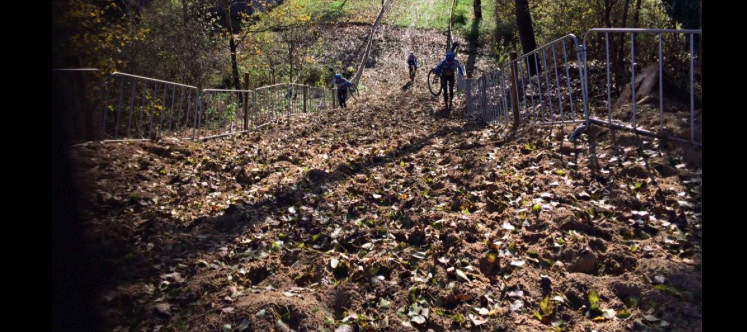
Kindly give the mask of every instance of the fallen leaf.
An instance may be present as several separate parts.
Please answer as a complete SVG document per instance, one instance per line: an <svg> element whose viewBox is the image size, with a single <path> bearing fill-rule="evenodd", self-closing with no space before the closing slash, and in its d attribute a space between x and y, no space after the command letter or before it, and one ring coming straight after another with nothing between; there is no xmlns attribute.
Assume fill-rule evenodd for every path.
<svg viewBox="0 0 747 332"><path fill-rule="evenodd" d="M239 331L243 331L248 328L249 324L249 320L245 318L237 327L238 332Z"/></svg>
<svg viewBox="0 0 747 332"><path fill-rule="evenodd" d="M645 315L643 318L650 322L654 322L659 321L659 320L660 319L655 316L648 314L650 315Z"/></svg>
<svg viewBox="0 0 747 332"><path fill-rule="evenodd" d="M611 309L606 309L602 311L603 315L604 318L609 319L613 319L616 317L616 313L615 310Z"/></svg>
<svg viewBox="0 0 747 332"><path fill-rule="evenodd" d="M342 325L334 330L336 331L334 332L353 332L353 330L351 326L349 325Z"/></svg>
<svg viewBox="0 0 747 332"><path fill-rule="evenodd" d="M424 324L426 320L425 317L421 316L422 315L418 315L411 318L412 323L413 322L420 325Z"/></svg>
<svg viewBox="0 0 747 332"><path fill-rule="evenodd" d="M275 324L275 327L278 331L283 332L288 332L292 331L288 325L282 321L278 319Z"/></svg>
<svg viewBox="0 0 747 332"><path fill-rule="evenodd" d="M521 260L515 260L517 261L512 261L510 264L510 265L520 267L524 265L525 263L525 261Z"/></svg>
<svg viewBox="0 0 747 332"><path fill-rule="evenodd" d="M469 314L469 317L472 322L475 326L478 326L486 323L488 319L484 319L478 316L472 315L474 314Z"/></svg>
<svg viewBox="0 0 747 332"><path fill-rule="evenodd" d="M159 303L155 305L156 310L160 313L166 315L171 315L170 310L170 304L168 303Z"/></svg>
<svg viewBox="0 0 747 332"><path fill-rule="evenodd" d="M422 251L417 251L412 254L412 257L420 259L425 259L426 255L426 252Z"/></svg>
<svg viewBox="0 0 747 332"><path fill-rule="evenodd" d="M458 278L465 280L468 283L472 281L466 276L466 274L464 272L458 269L456 269L456 273Z"/></svg>
<svg viewBox="0 0 747 332"><path fill-rule="evenodd" d="M513 311L517 311L523 308L524 304L525 303L521 300L516 299L513 303L510 304L510 310Z"/></svg>

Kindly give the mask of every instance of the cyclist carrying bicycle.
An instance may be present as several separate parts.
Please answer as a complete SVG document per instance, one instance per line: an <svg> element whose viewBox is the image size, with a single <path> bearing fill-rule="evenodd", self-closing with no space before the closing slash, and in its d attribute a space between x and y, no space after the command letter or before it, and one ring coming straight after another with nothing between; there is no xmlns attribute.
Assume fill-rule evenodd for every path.
<svg viewBox="0 0 747 332"><path fill-rule="evenodd" d="M451 110L455 80L456 77L455 72L457 69L460 75L465 76L464 71L459 62L456 60L453 52L449 51L446 55L445 59L440 62L433 70L434 73L441 76L441 88L444 93L444 99L446 106L447 113ZM449 88L447 91L447 82Z"/></svg>
<svg viewBox="0 0 747 332"><path fill-rule="evenodd" d="M341 74L337 73L334 77L332 81L332 86L337 85L337 95L340 107L344 108L346 107L347 91L349 88L352 89L353 85L348 79L343 78Z"/></svg>
<svg viewBox="0 0 747 332"><path fill-rule="evenodd" d="M418 62L413 52L410 52L409 57L408 55L407 62L409 71L410 79L413 80L418 66Z"/></svg>

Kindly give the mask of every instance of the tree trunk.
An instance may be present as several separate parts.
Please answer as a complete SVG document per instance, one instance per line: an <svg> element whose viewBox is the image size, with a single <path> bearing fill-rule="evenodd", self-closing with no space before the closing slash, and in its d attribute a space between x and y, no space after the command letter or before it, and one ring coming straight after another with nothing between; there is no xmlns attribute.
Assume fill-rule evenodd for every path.
<svg viewBox="0 0 747 332"><path fill-rule="evenodd" d="M537 48L536 42L529 9L528 0L515 0L515 7L520 40L522 47L524 53L528 53ZM534 75L538 66L535 62L535 57L529 57L529 63L528 61L530 75Z"/></svg>
<svg viewBox="0 0 747 332"><path fill-rule="evenodd" d="M240 90L241 88L238 70L237 64L236 53L236 49L237 49L232 29L231 14L230 7L231 9L231 1L229 0L227 3L226 15L227 25L227 29L229 34L230 40L230 51L232 70L233 82L235 90ZM238 96L239 100L239 104L243 104L243 99L241 94L239 92Z"/></svg>
<svg viewBox="0 0 747 332"><path fill-rule="evenodd" d="M513 132L516 132L520 124L520 115L518 105L518 96L516 90L518 85L517 76L517 70L516 65L513 61L517 59L517 55L516 52L509 52L511 63L510 62L511 70L511 79L509 93L511 94L511 98L513 117L514 120L512 128Z"/></svg>
<svg viewBox="0 0 747 332"><path fill-rule="evenodd" d="M634 28L638 28L639 24L640 11L641 7L641 0L637 0L636 2L634 18L633 26Z"/></svg>
<svg viewBox="0 0 747 332"><path fill-rule="evenodd" d="M630 0L625 0L622 18L622 23L621 27L625 28L626 26L629 9Z"/></svg>
<svg viewBox="0 0 747 332"><path fill-rule="evenodd" d="M474 0L474 4L473 2L474 8L474 14L475 18L479 20L480 19L482 18L481 7L481 0Z"/></svg>
<svg viewBox="0 0 747 332"><path fill-rule="evenodd" d="M290 43L289 46L289 62L290 66L289 83L293 83L293 50L294 46L293 43Z"/></svg>
<svg viewBox="0 0 747 332"><path fill-rule="evenodd" d="M611 0L605 0L605 23L607 28L612 28L611 12L614 5L614 2Z"/></svg>
<svg viewBox="0 0 747 332"><path fill-rule="evenodd" d="M625 40L628 34L621 34L620 37L619 42L616 46L618 52L617 61L617 71L618 79L622 79L624 74L622 68L626 67L623 64L625 53ZM621 27L624 28L626 27L629 10L630 0L625 0L621 23Z"/></svg>

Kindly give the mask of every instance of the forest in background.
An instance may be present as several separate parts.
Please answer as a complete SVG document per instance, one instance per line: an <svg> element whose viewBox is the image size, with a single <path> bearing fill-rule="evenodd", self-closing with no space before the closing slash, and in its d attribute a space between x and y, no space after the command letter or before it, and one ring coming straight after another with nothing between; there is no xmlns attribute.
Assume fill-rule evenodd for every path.
<svg viewBox="0 0 747 332"><path fill-rule="evenodd" d="M119 71L143 75L203 87L239 87L245 72L250 74L249 88L282 82L322 85L331 78L329 68L348 74L353 73L356 60L337 54L329 54L321 43L319 26L341 24L371 24L381 6L378 1L356 0L292 0L288 1L196 0L65 0L53 2L53 67L93 67L108 72ZM521 27L530 26L534 42L526 45L540 45L572 32L581 38L584 32L596 27L699 28L700 0L533 0L458 0L454 10L454 29L484 50L486 55L498 63L507 62L509 52L523 49ZM414 0L406 6L396 6L382 23L406 27L447 30L450 2ZM617 48L624 46L618 41L612 41ZM521 11L516 8L527 8L529 15Z"/></svg>

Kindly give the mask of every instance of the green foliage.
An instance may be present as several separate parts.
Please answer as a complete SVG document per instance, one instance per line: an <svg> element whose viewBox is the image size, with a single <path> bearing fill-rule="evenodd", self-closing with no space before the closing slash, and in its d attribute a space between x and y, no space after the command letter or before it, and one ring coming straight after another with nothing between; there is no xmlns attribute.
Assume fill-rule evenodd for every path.
<svg viewBox="0 0 747 332"><path fill-rule="evenodd" d="M597 291L593 288L588 295L589 305L590 303L589 310L589 317L592 318L602 315L602 312L600 307L599 306L599 297Z"/></svg>
<svg viewBox="0 0 747 332"><path fill-rule="evenodd" d="M458 6L458 4L454 10L453 17L453 21L452 21L454 25L465 25L467 22L467 8L464 8L464 6Z"/></svg>
<svg viewBox="0 0 747 332"><path fill-rule="evenodd" d="M554 313L554 305L551 300L549 296L546 296L540 303L540 310L534 312L533 316L542 322L546 324L550 323L550 318Z"/></svg>
<svg viewBox="0 0 747 332"><path fill-rule="evenodd" d="M106 72L111 72L124 67L127 63L122 56L123 52L129 50L140 41L145 40L150 31L145 27L139 27L134 19L129 15L133 9L126 7L120 7L114 0L64 0L52 2L53 22L53 66L58 67L94 67L99 68Z"/></svg>

